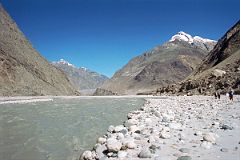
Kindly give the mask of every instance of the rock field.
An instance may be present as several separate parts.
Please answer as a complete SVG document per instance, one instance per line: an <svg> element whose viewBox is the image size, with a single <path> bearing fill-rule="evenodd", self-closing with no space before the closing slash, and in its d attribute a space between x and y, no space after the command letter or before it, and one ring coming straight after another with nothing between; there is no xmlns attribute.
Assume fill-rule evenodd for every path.
<svg viewBox="0 0 240 160"><path fill-rule="evenodd" d="M106 159L143 159L166 160L193 160L197 159L202 160L240 160L240 96L235 96L234 102L230 102L226 96L222 96L220 100L207 96L171 96L173 97L161 98L156 98L146 99L146 103L139 110L130 112L127 116L128 120L123 125L115 126L110 126L106 134L97 139L97 143L92 150L86 151L81 155L80 159L90 160L95 159L105 160Z"/></svg>

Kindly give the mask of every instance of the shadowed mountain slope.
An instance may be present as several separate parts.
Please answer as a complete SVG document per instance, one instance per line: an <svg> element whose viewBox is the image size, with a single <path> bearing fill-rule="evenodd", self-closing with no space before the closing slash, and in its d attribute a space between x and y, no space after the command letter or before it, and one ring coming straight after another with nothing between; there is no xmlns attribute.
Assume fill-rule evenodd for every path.
<svg viewBox="0 0 240 160"><path fill-rule="evenodd" d="M73 87L64 73L52 65L46 60L33 48L31 44L20 30L16 24L7 13L0 4L0 96L15 96L22 95L20 96L35 95L73 95L77 93Z"/></svg>

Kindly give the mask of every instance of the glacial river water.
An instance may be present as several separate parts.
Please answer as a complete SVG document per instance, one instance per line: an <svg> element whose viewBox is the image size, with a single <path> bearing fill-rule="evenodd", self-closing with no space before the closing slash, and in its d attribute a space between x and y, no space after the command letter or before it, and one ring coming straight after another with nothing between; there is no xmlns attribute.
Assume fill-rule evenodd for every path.
<svg viewBox="0 0 240 160"><path fill-rule="evenodd" d="M83 150L90 149L96 142L97 137L105 134L109 125L118 125L125 121L127 113L140 107L144 102L144 100L140 98L76 98L72 99L56 98L52 101L44 102L38 102L23 104L0 104L0 159L3 160L74 160L79 158L79 156Z"/></svg>

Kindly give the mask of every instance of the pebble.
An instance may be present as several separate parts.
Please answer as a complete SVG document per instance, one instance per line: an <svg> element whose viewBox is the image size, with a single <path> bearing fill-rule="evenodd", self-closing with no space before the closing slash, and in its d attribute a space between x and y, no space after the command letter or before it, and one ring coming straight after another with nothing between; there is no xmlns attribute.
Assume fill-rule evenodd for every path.
<svg viewBox="0 0 240 160"><path fill-rule="evenodd" d="M171 138L171 136L169 132L162 131L160 134L160 138L167 139Z"/></svg>
<svg viewBox="0 0 240 160"><path fill-rule="evenodd" d="M179 156L177 160L191 160L193 159L189 156L181 156L180 158Z"/></svg>
<svg viewBox="0 0 240 160"><path fill-rule="evenodd" d="M135 149L136 148L136 144L132 141L126 143L126 147L130 149Z"/></svg>
<svg viewBox="0 0 240 160"><path fill-rule="evenodd" d="M210 142L204 141L201 143L201 147L205 148L206 149L210 149L212 145L212 143Z"/></svg>
<svg viewBox="0 0 240 160"><path fill-rule="evenodd" d="M94 158L92 154L92 152L87 150L86 152L85 150L80 159L83 160L92 160Z"/></svg>
<svg viewBox="0 0 240 160"><path fill-rule="evenodd" d="M125 151L119 151L117 155L119 159L120 158L125 158L126 157L128 153Z"/></svg>
<svg viewBox="0 0 240 160"><path fill-rule="evenodd" d="M149 148L149 149L152 154L156 154L155 153L157 149L160 150L161 149L160 145L158 148L156 145L151 145Z"/></svg>
<svg viewBox="0 0 240 160"><path fill-rule="evenodd" d="M186 140L187 138L185 134L183 133L179 133L178 136L179 136L179 140Z"/></svg>
<svg viewBox="0 0 240 160"><path fill-rule="evenodd" d="M107 140L107 147L108 151L112 152L116 152L120 150L122 146L122 144L118 141L116 139L110 138Z"/></svg>
<svg viewBox="0 0 240 160"><path fill-rule="evenodd" d="M146 148L142 150L141 151L138 155L139 158L151 158L152 157L151 153L149 149Z"/></svg>
<svg viewBox="0 0 240 160"><path fill-rule="evenodd" d="M129 132L133 132L133 133L137 131L140 131L139 127L135 126L137 125L133 125L129 127Z"/></svg>
<svg viewBox="0 0 240 160"><path fill-rule="evenodd" d="M186 148L182 148L178 150L181 152L184 153L190 153L190 149Z"/></svg>
<svg viewBox="0 0 240 160"><path fill-rule="evenodd" d="M233 127L223 124L220 128L224 130L232 130L233 128Z"/></svg>
<svg viewBox="0 0 240 160"><path fill-rule="evenodd" d="M107 141L106 138L100 137L99 137L97 141L98 143L103 144Z"/></svg>
<svg viewBox="0 0 240 160"><path fill-rule="evenodd" d="M203 140L208 142L215 143L216 141L216 139L213 133L208 133L203 136Z"/></svg>
<svg viewBox="0 0 240 160"><path fill-rule="evenodd" d="M103 152L107 150L107 149L106 145L101 145L97 144L95 147L95 150L96 152L99 157L104 157L104 153Z"/></svg>
<svg viewBox="0 0 240 160"><path fill-rule="evenodd" d="M125 127L130 127L130 126L138 124L138 121L135 119L130 119L128 120L124 123Z"/></svg>
<svg viewBox="0 0 240 160"><path fill-rule="evenodd" d="M115 127L112 125L110 125L108 129L109 130L107 131L112 133L114 131Z"/></svg>
<svg viewBox="0 0 240 160"><path fill-rule="evenodd" d="M118 133L119 132L124 129L126 128L122 125L118 125L120 126L116 126L114 129L114 132Z"/></svg>
<svg viewBox="0 0 240 160"><path fill-rule="evenodd" d="M183 126L179 123L170 123L169 126L169 128L174 129L179 129Z"/></svg>

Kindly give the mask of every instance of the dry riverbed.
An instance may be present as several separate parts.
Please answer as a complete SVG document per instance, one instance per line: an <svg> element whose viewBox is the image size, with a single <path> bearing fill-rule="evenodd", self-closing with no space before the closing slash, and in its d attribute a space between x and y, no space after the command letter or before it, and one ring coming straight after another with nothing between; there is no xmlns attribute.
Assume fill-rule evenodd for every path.
<svg viewBox="0 0 240 160"><path fill-rule="evenodd" d="M141 158L160 160L193 160L197 159L202 160L240 160L240 96L235 96L234 102L231 102L223 95L220 100L217 100L212 97L202 96L193 96L189 97L183 96L178 97L169 97L166 99L148 98L144 106L139 110L131 112L127 115L128 119L123 125L115 126L110 126L106 134L98 138L97 143L91 151L85 151L82 155L80 159L84 159L88 160L93 159L143 159Z"/></svg>

